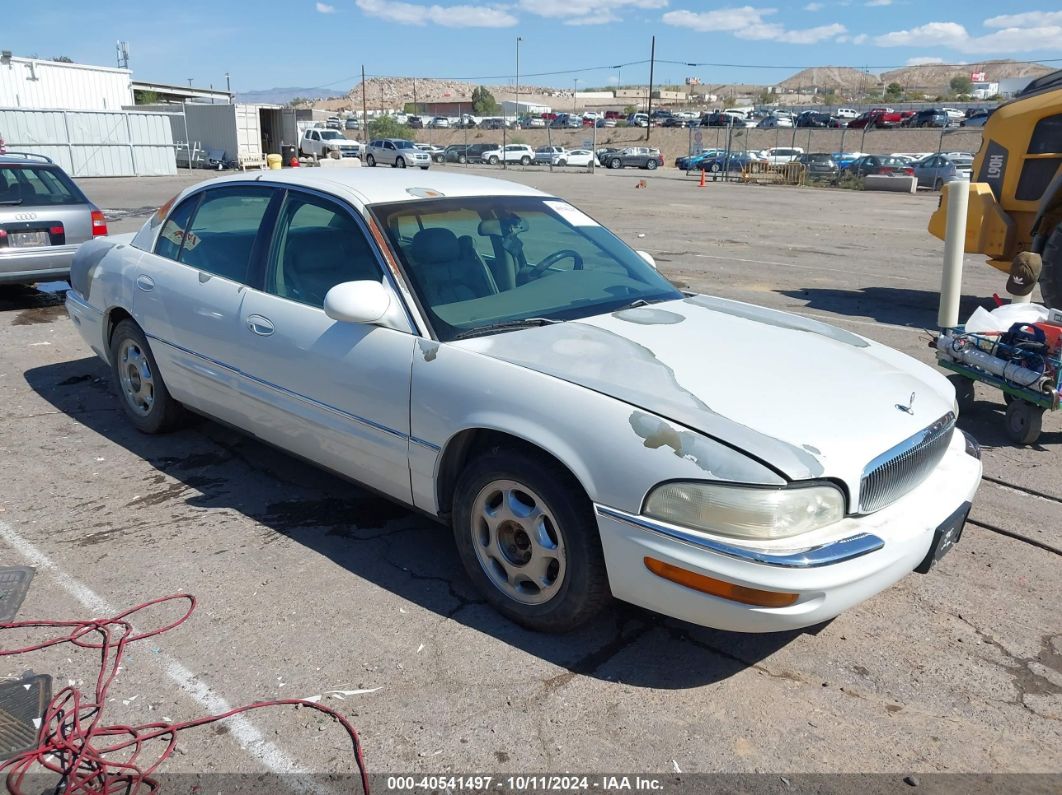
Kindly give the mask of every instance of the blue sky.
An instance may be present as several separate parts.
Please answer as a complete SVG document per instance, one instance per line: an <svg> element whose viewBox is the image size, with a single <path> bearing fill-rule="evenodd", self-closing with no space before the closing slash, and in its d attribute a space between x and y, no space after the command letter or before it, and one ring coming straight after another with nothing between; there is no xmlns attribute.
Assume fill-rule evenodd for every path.
<svg viewBox="0 0 1062 795"><path fill-rule="evenodd" d="M236 92L282 86L350 88L364 63L368 74L466 78L504 84L515 69L516 38L520 36L521 83L562 86L647 82L649 51L650 36L656 34L659 62L657 83L679 82L690 74L706 82L778 82L801 67L815 65L888 67L920 62L973 63L989 57L1052 61L1062 69L1062 13L1056 0L1019 2L880 0L720 3L697 0L452 0L257 0L253 3L192 0L163 4L129 0L99 0L94 2L20 2L18 14L8 16L0 34L0 46L19 55L68 56L81 63L114 65L116 39L130 42L131 66L137 79L224 87L226 71ZM689 62L743 66L686 66ZM529 77L540 72L564 72L554 76Z"/></svg>

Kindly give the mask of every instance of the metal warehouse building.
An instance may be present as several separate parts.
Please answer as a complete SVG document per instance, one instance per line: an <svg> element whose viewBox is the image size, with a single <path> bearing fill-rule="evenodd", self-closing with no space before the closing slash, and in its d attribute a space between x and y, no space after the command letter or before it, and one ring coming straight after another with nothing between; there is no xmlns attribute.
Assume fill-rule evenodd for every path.
<svg viewBox="0 0 1062 795"><path fill-rule="evenodd" d="M82 110L117 110L134 102L130 70L51 61L13 56L5 53L0 58L0 107L19 108Z"/></svg>
<svg viewBox="0 0 1062 795"><path fill-rule="evenodd" d="M130 70L60 62L13 56L5 51L0 56L0 134L10 151L30 152L50 157L74 177L171 175L176 173L174 141L168 117L158 114L122 110L134 102Z"/></svg>

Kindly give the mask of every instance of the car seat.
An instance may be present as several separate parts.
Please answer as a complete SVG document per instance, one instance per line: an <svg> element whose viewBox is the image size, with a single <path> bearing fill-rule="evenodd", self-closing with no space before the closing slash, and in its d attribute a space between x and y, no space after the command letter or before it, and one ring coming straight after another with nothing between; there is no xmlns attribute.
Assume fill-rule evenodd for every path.
<svg viewBox="0 0 1062 795"><path fill-rule="evenodd" d="M410 253L412 275L430 305L442 305L486 296L498 292L494 279L476 252L471 238L467 236L464 243L448 228L428 228L420 230L413 238Z"/></svg>

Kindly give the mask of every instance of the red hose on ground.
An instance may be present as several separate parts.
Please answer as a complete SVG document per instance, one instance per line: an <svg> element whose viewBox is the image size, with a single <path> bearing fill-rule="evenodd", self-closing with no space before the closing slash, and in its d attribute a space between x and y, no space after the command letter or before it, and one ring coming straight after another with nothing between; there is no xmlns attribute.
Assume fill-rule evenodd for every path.
<svg viewBox="0 0 1062 795"><path fill-rule="evenodd" d="M282 699L257 702L222 713L177 723L159 722L138 725L105 725L103 721L108 691L118 673L127 644L166 633L187 621L197 605L194 595L181 593L151 600L112 617L77 621L36 620L0 623L0 629L70 628L68 633L24 648L0 649L0 657L29 653L66 643L100 651L101 659L94 693L91 701L76 687L65 687L56 693L45 711L36 747L0 764L0 773L6 773L7 790L14 795L27 795L22 787L27 775L45 770L62 776L64 795L135 795L161 791L159 782L151 777L174 752L177 732L266 707L296 705L316 710L337 720L348 734L364 793L369 794L368 779L357 731L343 715L325 706L304 699ZM154 606L186 600L188 609L174 621L149 631L136 631L131 617ZM141 759L146 745L155 741L162 743L161 752L150 762Z"/></svg>

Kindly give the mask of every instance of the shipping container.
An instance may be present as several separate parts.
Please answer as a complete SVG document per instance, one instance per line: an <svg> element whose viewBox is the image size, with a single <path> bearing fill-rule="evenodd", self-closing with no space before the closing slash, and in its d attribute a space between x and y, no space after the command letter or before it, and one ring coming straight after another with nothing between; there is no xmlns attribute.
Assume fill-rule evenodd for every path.
<svg viewBox="0 0 1062 795"><path fill-rule="evenodd" d="M169 105L163 104L138 107L171 114L172 135L177 144L177 156L182 165L187 165L189 142L195 165L205 165L209 153L223 153L222 160L235 163L241 168L265 166L265 155L273 153L280 154L284 145L298 145L298 131L293 110L274 105L185 103L181 105Z"/></svg>
<svg viewBox="0 0 1062 795"><path fill-rule="evenodd" d="M13 56L0 69L0 107L40 109L102 110L116 111L134 102L130 70L85 65Z"/></svg>

